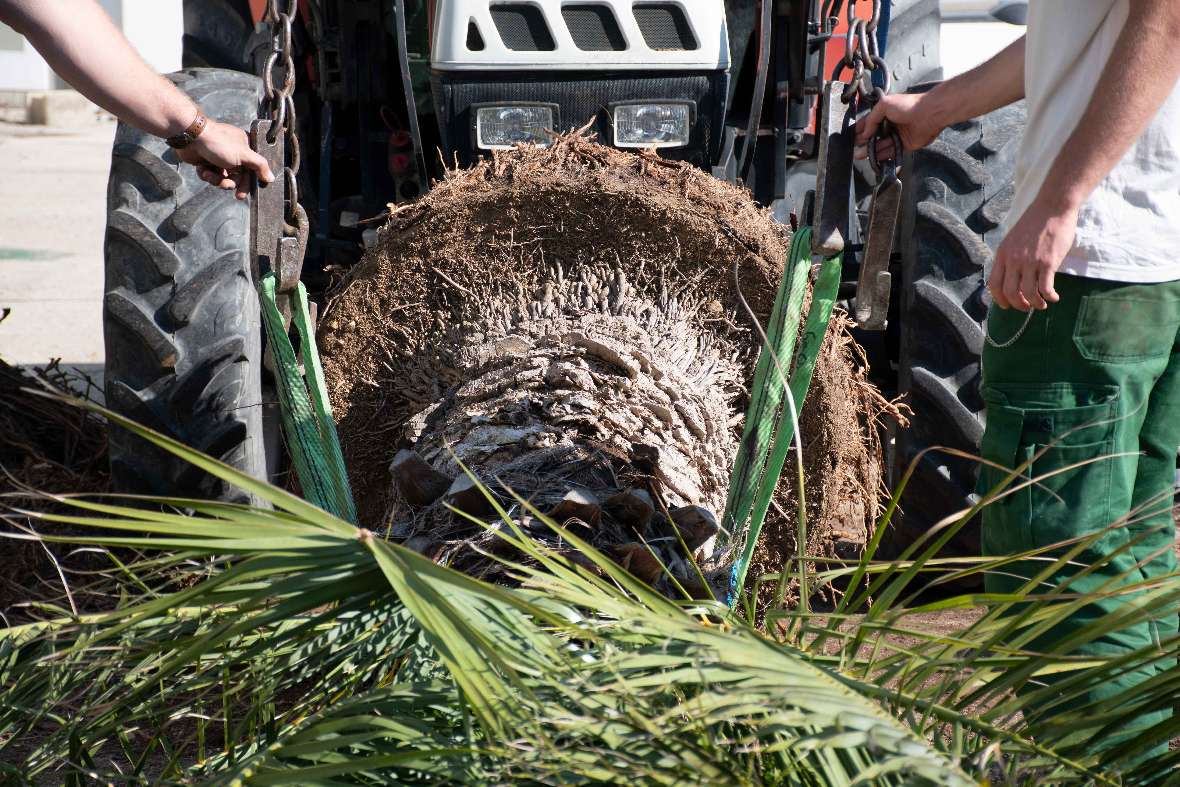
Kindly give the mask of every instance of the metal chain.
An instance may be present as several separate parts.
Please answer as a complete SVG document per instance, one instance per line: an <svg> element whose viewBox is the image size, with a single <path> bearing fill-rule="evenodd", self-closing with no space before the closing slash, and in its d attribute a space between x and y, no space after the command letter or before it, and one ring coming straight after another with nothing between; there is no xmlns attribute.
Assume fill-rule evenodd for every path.
<svg viewBox="0 0 1180 787"><path fill-rule="evenodd" d="M991 337L990 330L990 317L985 326L985 340L988 345L997 349L1004 349L1011 346L1022 337L1028 328L1034 315L1036 310L1030 309L1026 315L1024 322L1014 335L1002 343L998 342Z"/></svg>
<svg viewBox="0 0 1180 787"><path fill-rule="evenodd" d="M296 224L299 196L296 176L301 166L301 153L293 95L296 81L296 72L292 49L292 37L294 21L297 12L298 0L268 0L265 19L272 27L272 49L265 63L262 75L265 91L265 111L272 124L267 140L273 143L279 133L284 133L287 162L284 171L286 194L285 219L290 226Z"/></svg>
<svg viewBox="0 0 1180 787"><path fill-rule="evenodd" d="M848 0L844 6L848 28L846 38L845 55L840 64L836 78L841 77L846 69L853 72L842 95L843 102L849 103L855 98L874 103L891 91L891 77L885 60L881 57L877 39L877 29L881 18L882 0L872 0L872 14L867 20L856 15L857 0ZM871 84L871 75L879 69L883 76L883 85L879 87ZM838 14L841 3L837 0L826 7L824 13Z"/></svg>

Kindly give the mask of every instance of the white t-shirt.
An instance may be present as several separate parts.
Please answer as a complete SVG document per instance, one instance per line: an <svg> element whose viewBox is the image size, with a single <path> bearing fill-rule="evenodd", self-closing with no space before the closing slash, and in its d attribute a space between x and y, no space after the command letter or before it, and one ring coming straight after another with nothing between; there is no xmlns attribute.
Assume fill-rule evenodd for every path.
<svg viewBox="0 0 1180 787"><path fill-rule="evenodd" d="M1080 212L1075 245L1061 267L1062 272L1093 278L1126 282L1160 282L1180 279L1180 80L1143 134L1088 199ZM1025 59L1025 85L1028 122L1017 162L1014 199L1006 223L1010 227L1029 207L1086 107L1128 16L1128 0L1030 0ZM1116 102L1109 111L1120 111Z"/></svg>

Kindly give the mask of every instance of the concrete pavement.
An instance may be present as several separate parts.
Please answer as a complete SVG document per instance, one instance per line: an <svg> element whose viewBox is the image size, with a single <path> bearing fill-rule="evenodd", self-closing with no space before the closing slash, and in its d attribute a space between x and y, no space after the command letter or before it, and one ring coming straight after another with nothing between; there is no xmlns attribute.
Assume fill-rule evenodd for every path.
<svg viewBox="0 0 1180 787"><path fill-rule="evenodd" d="M0 323L0 356L10 363L39 365L59 356L65 365L84 367L88 371L100 369L104 358L101 313L103 286L103 246L106 184L115 123L107 121L76 129L64 130L0 122L0 315L8 314Z"/></svg>

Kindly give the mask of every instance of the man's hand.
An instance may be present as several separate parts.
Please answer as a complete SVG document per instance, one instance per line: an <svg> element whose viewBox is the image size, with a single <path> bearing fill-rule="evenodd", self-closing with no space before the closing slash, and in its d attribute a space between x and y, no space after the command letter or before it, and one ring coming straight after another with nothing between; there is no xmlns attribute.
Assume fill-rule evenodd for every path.
<svg viewBox="0 0 1180 787"><path fill-rule="evenodd" d="M997 251L988 284L994 303L1001 308L1013 308L1028 312L1031 308L1046 309L1048 304L1058 302L1059 297L1054 288L1055 274L1074 244L1079 208L1075 205L1051 205L1037 198L1010 230Z"/></svg>
<svg viewBox="0 0 1180 787"><path fill-rule="evenodd" d="M931 93L919 94L886 95L875 105L869 114L859 119L856 124L856 157L862 159L867 156L867 146L879 129L883 121L888 120L898 132L905 150L913 150L924 147L934 140L946 125L931 98ZM903 152L894 150L892 140L884 140L879 143L877 152L878 158L885 159L894 158Z"/></svg>
<svg viewBox="0 0 1180 787"><path fill-rule="evenodd" d="M1023 77L1025 40L1022 36L988 61L967 72L935 86L926 93L886 95L856 125L856 157L867 157L867 145L875 136L883 121L888 120L897 131L905 150L915 150L931 143L945 127L982 115L1023 98ZM897 158L903 151L894 151L892 141L883 140L878 143L877 154L879 159Z"/></svg>
<svg viewBox="0 0 1180 787"><path fill-rule="evenodd" d="M998 250L988 285L996 304L1003 308L1042 309L1059 300L1053 286L1055 274L1074 244L1079 210L1096 187L1106 178L1152 121L1180 78L1180 60L1171 56L1174 42L1180 33L1180 4L1174 0L1139 0L1131 4L1127 19L1096 83L1089 102L1070 136L1065 140L1034 201L1010 231Z"/></svg>
<svg viewBox="0 0 1180 787"><path fill-rule="evenodd" d="M176 151L180 159L195 166L200 179L226 190L234 190L238 199L244 199L248 196L252 175L256 175L266 184L273 182L274 176L265 158L251 149L246 133L231 125L210 120L203 132L189 145Z"/></svg>

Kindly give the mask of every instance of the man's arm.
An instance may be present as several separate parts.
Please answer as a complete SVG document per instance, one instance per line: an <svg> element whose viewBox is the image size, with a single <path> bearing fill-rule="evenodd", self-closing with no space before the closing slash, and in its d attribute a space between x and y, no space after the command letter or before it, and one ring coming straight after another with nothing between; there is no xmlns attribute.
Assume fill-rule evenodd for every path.
<svg viewBox="0 0 1180 787"><path fill-rule="evenodd" d="M128 123L158 137L179 135L195 120L199 108L169 81L153 71L139 56L95 0L0 0L0 19L24 35L60 76L92 101ZM274 180L265 159L250 149L245 133L233 126L211 120L197 140L177 153L188 163L196 164L203 179L221 187L236 189L240 199L246 196L249 180L245 170L255 171L266 183Z"/></svg>
<svg viewBox="0 0 1180 787"><path fill-rule="evenodd" d="M1043 309L1060 299L1054 288L1055 274L1074 244L1078 213L1088 197L1136 141L1174 89L1180 76L1180 62L1174 51L1180 32L1180 0L1132 0L1128 17L1088 105L1072 134L1066 141L1032 204L1013 226L998 249L988 285L996 304L1004 308Z"/></svg>
<svg viewBox="0 0 1180 787"><path fill-rule="evenodd" d="M945 127L982 115L1024 98L1024 66L1025 40L1023 36L992 58L971 70L939 84L926 93L888 95L875 105L872 112L857 122L857 146L867 145L884 119L888 119L896 128L906 149L911 150L927 146ZM882 148L881 155L888 157L895 152ZM857 153L863 158L863 150Z"/></svg>

